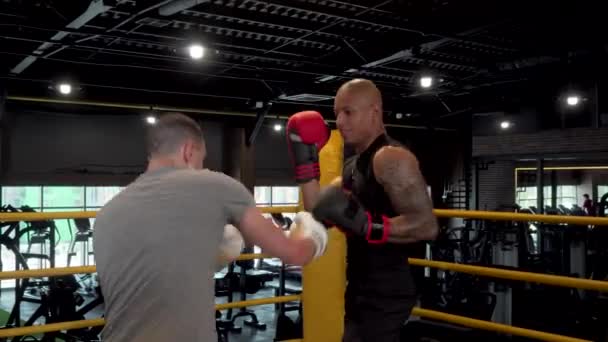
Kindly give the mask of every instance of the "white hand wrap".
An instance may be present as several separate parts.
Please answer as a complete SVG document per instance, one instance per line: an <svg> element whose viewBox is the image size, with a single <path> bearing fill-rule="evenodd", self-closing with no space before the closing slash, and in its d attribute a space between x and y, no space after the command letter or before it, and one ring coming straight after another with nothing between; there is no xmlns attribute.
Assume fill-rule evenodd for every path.
<svg viewBox="0 0 608 342"><path fill-rule="evenodd" d="M298 230L298 234L311 239L314 243L315 247L315 252L314 257L315 259L323 255L327 247L328 239L327 229L319 222L315 220L309 212L300 212L296 214L295 219L290 228L290 230Z"/></svg>
<svg viewBox="0 0 608 342"><path fill-rule="evenodd" d="M218 267L223 268L226 264L231 262L237 259L240 255L243 249L245 244L244 239L240 233L240 231L234 226L229 224L224 226L223 237L219 247Z"/></svg>

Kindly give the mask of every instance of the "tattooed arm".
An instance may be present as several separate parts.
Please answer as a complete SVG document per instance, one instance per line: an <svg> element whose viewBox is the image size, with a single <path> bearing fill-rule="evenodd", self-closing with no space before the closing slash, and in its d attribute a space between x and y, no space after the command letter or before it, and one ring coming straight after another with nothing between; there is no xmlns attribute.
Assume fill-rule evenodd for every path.
<svg viewBox="0 0 608 342"><path fill-rule="evenodd" d="M437 220L432 211L433 209L432 202L427 192L427 185L420 171L416 157L409 151L401 147L385 146L375 154L373 161L373 169L376 179L383 187L390 199L394 208L399 215L390 219L391 230L388 241L395 243L411 243L419 241L434 240L438 232L438 225Z"/></svg>

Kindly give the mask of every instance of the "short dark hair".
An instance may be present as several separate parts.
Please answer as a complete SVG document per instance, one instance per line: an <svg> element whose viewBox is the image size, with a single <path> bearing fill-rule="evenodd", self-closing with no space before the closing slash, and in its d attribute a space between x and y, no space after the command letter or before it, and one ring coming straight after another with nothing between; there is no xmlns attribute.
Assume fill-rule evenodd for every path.
<svg viewBox="0 0 608 342"><path fill-rule="evenodd" d="M590 197L590 195L588 194L583 194L583 197Z"/></svg>
<svg viewBox="0 0 608 342"><path fill-rule="evenodd" d="M204 136L201 128L198 123L188 116L181 113L167 113L159 118L156 123L149 126L147 133L147 148L149 156L162 155L170 154L176 152L180 145L189 139L203 143Z"/></svg>

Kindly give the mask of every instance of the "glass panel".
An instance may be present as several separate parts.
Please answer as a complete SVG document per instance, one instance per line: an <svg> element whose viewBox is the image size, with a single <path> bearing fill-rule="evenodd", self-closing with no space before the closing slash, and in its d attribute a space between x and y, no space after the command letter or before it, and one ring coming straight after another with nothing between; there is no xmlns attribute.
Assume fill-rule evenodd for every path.
<svg viewBox="0 0 608 342"><path fill-rule="evenodd" d="M63 186L51 186L43 188L43 207L79 207L79 210L83 210L84 206L84 187L80 186L79 187Z"/></svg>
<svg viewBox="0 0 608 342"><path fill-rule="evenodd" d="M73 219L65 219L59 219L54 221L57 228L55 234L56 242L70 242L72 237L75 233L76 229ZM84 209L81 207L76 207L72 208L44 209L43 212L54 212L77 211L81 211Z"/></svg>
<svg viewBox="0 0 608 342"><path fill-rule="evenodd" d="M76 233L77 229L73 219L60 219L54 221L57 228L55 232L56 245L55 252L55 261L56 267L64 267L68 266L67 264L68 252L70 244ZM46 212L81 211L84 209L81 207L74 207L72 208L48 209L42 210ZM77 247L77 256L72 258L70 266L81 266L82 262L81 261L80 247Z"/></svg>
<svg viewBox="0 0 608 342"><path fill-rule="evenodd" d="M267 186L257 186L255 187L254 188L254 193L255 201L257 205L270 205L271 203L271 187Z"/></svg>
<svg viewBox="0 0 608 342"><path fill-rule="evenodd" d="M572 207L573 205L577 204L577 187L572 185L567 185L563 186L557 186L557 205L563 205L568 208Z"/></svg>
<svg viewBox="0 0 608 342"><path fill-rule="evenodd" d="M280 205L293 204L298 204L299 198L299 187L272 187L272 206Z"/></svg>
<svg viewBox="0 0 608 342"><path fill-rule="evenodd" d="M89 207L102 207L117 194L123 189L123 187L115 186L101 186L97 187L85 187L86 197L86 201L87 211Z"/></svg>
<svg viewBox="0 0 608 342"><path fill-rule="evenodd" d="M33 208L41 208L41 186L6 186L2 188L2 205L11 205L14 207L20 207L25 205L29 206Z"/></svg>

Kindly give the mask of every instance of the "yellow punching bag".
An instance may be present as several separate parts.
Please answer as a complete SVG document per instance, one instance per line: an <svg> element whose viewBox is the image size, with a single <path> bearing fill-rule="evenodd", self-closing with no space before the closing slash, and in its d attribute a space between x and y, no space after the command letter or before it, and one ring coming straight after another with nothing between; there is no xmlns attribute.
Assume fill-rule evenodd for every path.
<svg viewBox="0 0 608 342"><path fill-rule="evenodd" d="M305 342L341 342L343 333L344 303L344 296L346 284L346 240L343 233L332 227L329 231L329 241L326 252L323 256L303 268L303 291L302 295L303 315L303 336ZM343 160L343 140L338 130L333 130L328 142L320 152L321 186L326 185L342 174Z"/></svg>

